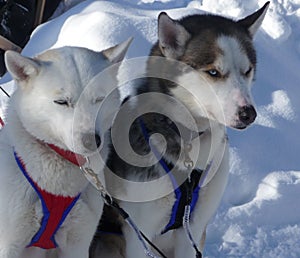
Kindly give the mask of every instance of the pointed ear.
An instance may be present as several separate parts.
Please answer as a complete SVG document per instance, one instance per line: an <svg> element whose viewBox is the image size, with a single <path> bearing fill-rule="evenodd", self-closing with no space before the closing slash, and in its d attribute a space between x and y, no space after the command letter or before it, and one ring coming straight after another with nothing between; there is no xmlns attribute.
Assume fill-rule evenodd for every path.
<svg viewBox="0 0 300 258"><path fill-rule="evenodd" d="M261 25L268 9L270 2L269 0L268 2L266 2L264 6L254 13L248 16L243 19L239 20L238 23L247 28L251 36L252 37L253 37Z"/></svg>
<svg viewBox="0 0 300 258"><path fill-rule="evenodd" d="M10 51L5 51L5 62L7 69L12 76L16 81L26 81L33 76L37 75L40 69L40 64L34 60L23 56L17 52L8 50Z"/></svg>
<svg viewBox="0 0 300 258"><path fill-rule="evenodd" d="M112 63L116 63L121 62L124 58L129 47L133 39L131 36L130 38L123 42L117 45L102 51L102 54Z"/></svg>
<svg viewBox="0 0 300 258"><path fill-rule="evenodd" d="M186 30L180 23L176 21L171 19L165 12L161 12L158 18L158 36L159 46L164 56L176 59L182 55L183 55L186 44L191 36Z"/></svg>

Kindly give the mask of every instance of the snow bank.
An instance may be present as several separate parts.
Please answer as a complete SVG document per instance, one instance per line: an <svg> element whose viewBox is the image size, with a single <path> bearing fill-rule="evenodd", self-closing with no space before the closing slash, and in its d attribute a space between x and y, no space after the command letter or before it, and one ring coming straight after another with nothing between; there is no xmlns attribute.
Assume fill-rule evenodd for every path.
<svg viewBox="0 0 300 258"><path fill-rule="evenodd" d="M255 125L243 132L228 130L231 147L231 168L228 186L219 210L208 228L207 243L204 256L211 257L300 257L300 211L298 199L300 192L300 139L299 135L300 89L300 0L272 0L269 12L255 40L258 54L258 68L253 93L257 105L258 117ZM96 50L101 50L124 40L131 36L135 38L127 57L146 56L151 46L156 40L156 19L159 11L166 11L174 18L196 13L210 12L236 18L241 18L249 14L264 4L265 0L207 0L181 1L165 0L126 0L100 1L86 0L58 17L36 29L23 52L25 55L32 56L46 49L66 45L84 46ZM6 75L0 82L9 92L13 92L13 86L10 82L10 76ZM2 94L0 98L0 116L7 98Z"/></svg>
<svg viewBox="0 0 300 258"><path fill-rule="evenodd" d="M300 209L298 198L300 191L300 172L292 171L288 172L282 171L268 174L259 185L254 198L248 202L244 204L231 207L226 211L219 213L216 220L210 227L210 231L215 232L209 236L208 243L209 248L207 253L208 257L299 257L300 251L299 243L300 237L299 215ZM221 242L221 245L216 246L216 242Z"/></svg>
<svg viewBox="0 0 300 258"><path fill-rule="evenodd" d="M274 91L272 94L272 101L269 105L259 107L258 112L258 116L255 123L259 125L265 126L268 127L276 128L276 123L275 125L274 119L275 117L284 119L289 121L293 121L294 118L295 120L295 113L291 104L291 102L286 92L282 90L277 90L279 91Z"/></svg>

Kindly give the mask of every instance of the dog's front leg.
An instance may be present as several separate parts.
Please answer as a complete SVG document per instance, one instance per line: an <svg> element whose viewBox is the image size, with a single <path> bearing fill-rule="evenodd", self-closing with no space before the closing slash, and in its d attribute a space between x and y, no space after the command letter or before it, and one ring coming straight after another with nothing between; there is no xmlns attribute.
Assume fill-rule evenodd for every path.
<svg viewBox="0 0 300 258"><path fill-rule="evenodd" d="M89 258L89 245L83 245L79 243L75 245L71 245L66 248L62 249L59 253L58 258Z"/></svg>
<svg viewBox="0 0 300 258"><path fill-rule="evenodd" d="M181 228L176 230L174 242L174 258L183 258L181 257L188 258L194 258L196 257L196 253L190 242L187 237L185 232L183 228ZM202 253L203 245L201 244L202 232L195 232L195 234L193 230L193 236L195 241L198 246L199 249Z"/></svg>
<svg viewBox="0 0 300 258"><path fill-rule="evenodd" d="M6 246L0 245L0 258L21 258L22 248L19 247L15 245L11 244L12 245L4 245Z"/></svg>
<svg viewBox="0 0 300 258"><path fill-rule="evenodd" d="M162 199L157 199L159 200L144 202L124 202L120 203L120 206L129 213L132 219L138 227L147 237L152 242L157 235L163 227L163 226L167 224L167 218L162 219L169 207L165 204ZM139 241L138 237L132 228L127 225L124 221L123 232L125 238L126 246L126 258L144 258L148 257L145 253L142 243ZM158 243L158 247L160 247L160 243Z"/></svg>
<svg viewBox="0 0 300 258"><path fill-rule="evenodd" d="M23 258L45 258L46 256L47 250L45 249L32 247L30 248L25 248L20 257ZM53 256L49 256L47 257L51 257Z"/></svg>
<svg viewBox="0 0 300 258"><path fill-rule="evenodd" d="M93 218L95 217L87 216L89 219L85 221L80 221L82 225L76 230L68 232L69 234L63 236L60 239L58 234L57 239L62 241L58 241L59 249L59 253L58 258L89 258L89 248L93 238L93 234L97 226L97 221L100 221Z"/></svg>
<svg viewBox="0 0 300 258"><path fill-rule="evenodd" d="M222 158L222 159L217 168L217 170L212 178L208 184L201 188L196 206L191 216L190 223L190 228L191 228L195 243L196 243L201 251L203 250L205 238L205 233L206 227L209 221L213 216L216 211L219 204L223 195L227 182L229 170L228 165L228 160L229 154L227 145ZM192 246L188 240L183 228L181 228L175 232L175 239L176 239L174 248L175 258L195 258L195 251Z"/></svg>
<svg viewBox="0 0 300 258"><path fill-rule="evenodd" d="M126 241L126 254L125 258L146 258L146 255L141 243L138 239L137 235L134 232L127 224L125 225L124 226L123 231Z"/></svg>

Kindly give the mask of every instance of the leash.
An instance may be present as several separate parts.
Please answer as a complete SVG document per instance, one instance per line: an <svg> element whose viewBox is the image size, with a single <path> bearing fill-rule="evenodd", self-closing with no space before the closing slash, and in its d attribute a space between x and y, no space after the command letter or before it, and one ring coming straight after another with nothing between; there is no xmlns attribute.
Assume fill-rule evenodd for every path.
<svg viewBox="0 0 300 258"><path fill-rule="evenodd" d="M9 98L10 98L10 97L6 90L3 89L1 85L0 88L5 95ZM0 122L1 128L4 127L5 124L4 123L0 115Z"/></svg>
<svg viewBox="0 0 300 258"><path fill-rule="evenodd" d="M9 98L10 98L10 95L4 90L2 86L0 86L1 91Z"/></svg>
<svg viewBox="0 0 300 258"><path fill-rule="evenodd" d="M9 98L10 98L10 95L4 90L2 86L0 86L1 91ZM0 118L0 122L1 128L4 127L5 124L1 117Z"/></svg>
<svg viewBox="0 0 300 258"><path fill-rule="evenodd" d="M190 202L189 204L185 206L185 208L183 220L183 227L185 230L187 237L189 240L196 253L196 258L202 258L202 254L199 250L196 243L195 243L190 226L190 221L191 207ZM201 175L200 181L198 185L199 185L199 192L210 170L212 163L213 162L210 162L204 171L203 176ZM188 179L189 179L190 182L190 176ZM188 200L189 202L191 201L189 200Z"/></svg>
<svg viewBox="0 0 300 258"><path fill-rule="evenodd" d="M80 168L88 180L99 192L102 198L107 205L116 209L119 214L135 233L136 234L138 239L142 245L146 256L153 258L158 258L151 250L147 245L147 243L152 247L160 254L162 258L167 258L163 253L155 244L150 241L148 237L141 231L131 218L129 214L121 207L119 205L111 196L107 191L96 173L89 166L90 163L88 158L86 158L86 161Z"/></svg>
<svg viewBox="0 0 300 258"><path fill-rule="evenodd" d="M190 210L190 205L186 205L185 208L183 220L183 226L185 230L187 236L190 242L196 253L196 258L202 258L202 254L199 250L193 238L190 226Z"/></svg>

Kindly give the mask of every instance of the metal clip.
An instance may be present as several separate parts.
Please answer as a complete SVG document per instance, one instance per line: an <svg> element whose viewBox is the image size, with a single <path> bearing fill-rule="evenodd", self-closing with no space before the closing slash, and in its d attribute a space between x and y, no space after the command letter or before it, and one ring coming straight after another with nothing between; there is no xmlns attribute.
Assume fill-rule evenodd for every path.
<svg viewBox="0 0 300 258"><path fill-rule="evenodd" d="M188 170L192 170L194 166L194 163L192 159L190 158L189 153L192 149L192 144L188 143L189 144L184 144L184 152L185 156L184 165Z"/></svg>
<svg viewBox="0 0 300 258"><path fill-rule="evenodd" d="M191 170L194 166L194 162L190 159L186 158L184 161L184 166L189 170Z"/></svg>
<svg viewBox="0 0 300 258"><path fill-rule="evenodd" d="M90 163L90 162L87 156L86 159L86 161L84 165L80 166L81 171L82 171L87 179L100 193L102 197L107 204L111 204L113 201L112 197L109 194L106 190L104 186L100 180L98 176L94 171L93 169L89 167Z"/></svg>

